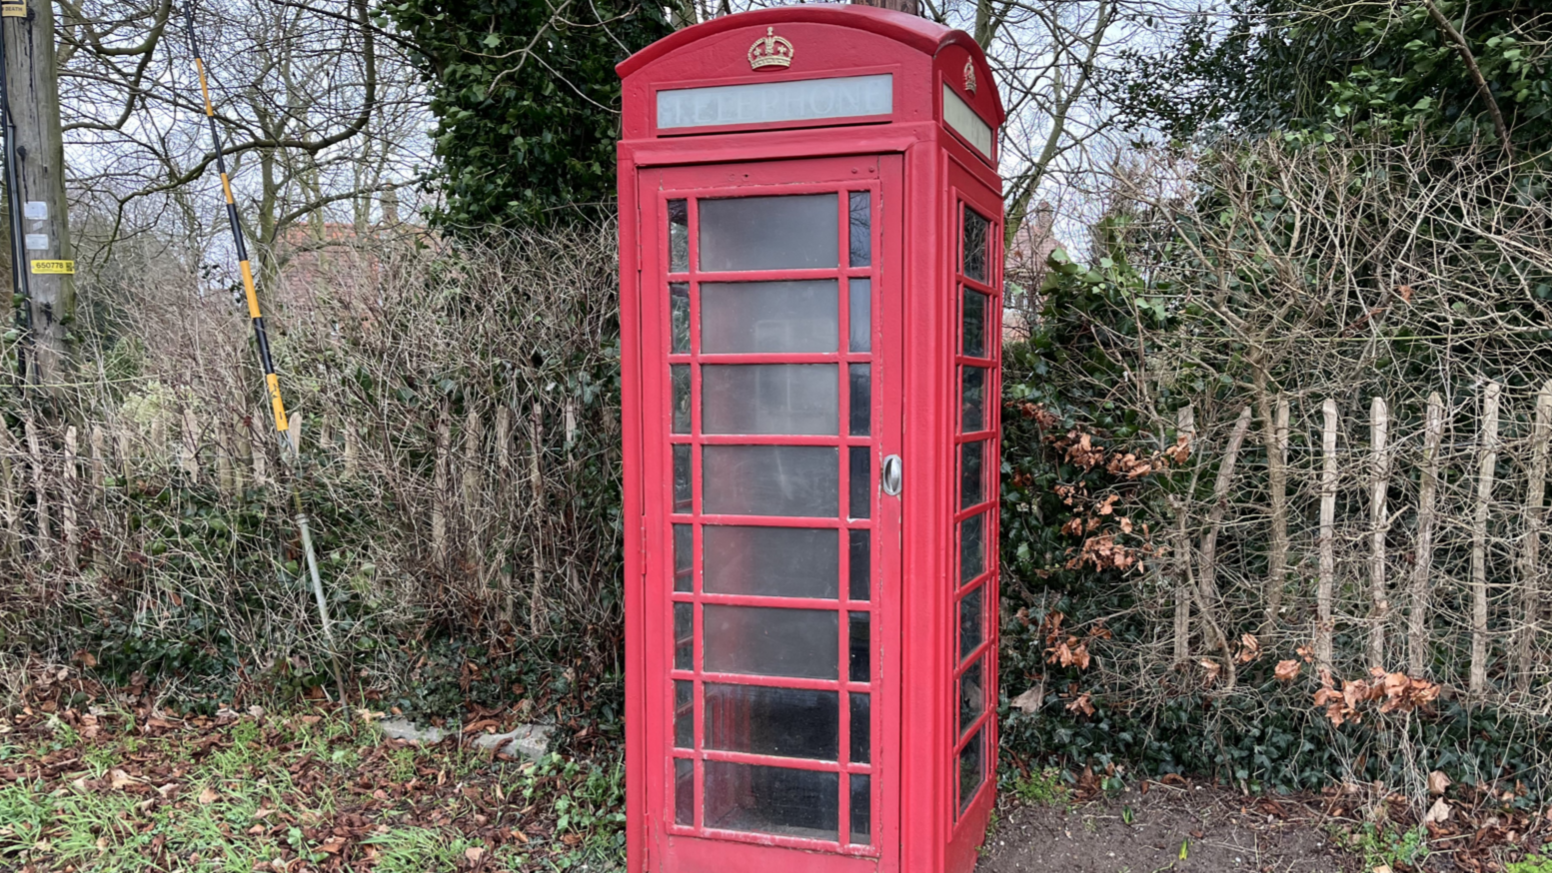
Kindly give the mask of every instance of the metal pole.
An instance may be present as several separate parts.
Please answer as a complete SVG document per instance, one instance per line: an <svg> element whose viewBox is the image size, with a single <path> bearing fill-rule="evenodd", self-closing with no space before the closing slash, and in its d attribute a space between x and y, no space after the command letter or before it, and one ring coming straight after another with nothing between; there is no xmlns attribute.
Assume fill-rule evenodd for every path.
<svg viewBox="0 0 1552 873"><path fill-rule="evenodd" d="M209 93L205 69L194 26L191 1L183 6L187 35L200 86L216 162L222 185L229 226L239 264L248 310L282 455L289 449L294 463L300 468L299 442L288 439L289 424L270 352L265 322L261 312L254 275L248 255L225 161L218 127ZM302 545L323 632L329 648L342 705L346 703L343 678L332 634L332 628L307 518L293 477L287 477L294 517Z"/></svg>

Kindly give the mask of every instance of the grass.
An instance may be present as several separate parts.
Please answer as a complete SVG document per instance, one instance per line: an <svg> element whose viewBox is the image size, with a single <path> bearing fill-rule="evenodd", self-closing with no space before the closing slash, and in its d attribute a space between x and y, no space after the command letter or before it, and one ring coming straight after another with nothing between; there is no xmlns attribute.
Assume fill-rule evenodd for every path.
<svg viewBox="0 0 1552 873"><path fill-rule="evenodd" d="M1070 804L1071 793L1065 783L1060 769L1051 767L1031 771L1014 779L1011 785L1012 794L1021 802L1029 805L1048 806L1060 805L1065 806Z"/></svg>
<svg viewBox="0 0 1552 873"><path fill-rule="evenodd" d="M616 757L577 759L552 755L536 763L496 762L489 755L448 746L425 748L388 743L372 725L337 714L309 714L228 721L150 722L141 727L129 718L102 717L83 730L80 715L32 719L0 743L0 869L97 873L343 870L400 873L467 870L496 871L615 870L624 868L623 763Z"/></svg>
<svg viewBox="0 0 1552 873"><path fill-rule="evenodd" d="M1509 863L1506 867L1506 873L1552 873L1552 859L1532 854L1522 861Z"/></svg>

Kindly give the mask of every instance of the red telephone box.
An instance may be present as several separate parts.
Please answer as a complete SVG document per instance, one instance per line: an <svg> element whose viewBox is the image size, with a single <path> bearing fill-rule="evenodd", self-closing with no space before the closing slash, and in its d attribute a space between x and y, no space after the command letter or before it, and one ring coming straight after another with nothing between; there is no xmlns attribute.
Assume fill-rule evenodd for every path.
<svg viewBox="0 0 1552 873"><path fill-rule="evenodd" d="M622 360L625 451L628 855L632 873L970 871L994 801L1002 210L995 133L1005 116L982 52L968 35L908 15L861 6L805 5L725 16L671 35L623 62L624 138L619 147Z"/></svg>

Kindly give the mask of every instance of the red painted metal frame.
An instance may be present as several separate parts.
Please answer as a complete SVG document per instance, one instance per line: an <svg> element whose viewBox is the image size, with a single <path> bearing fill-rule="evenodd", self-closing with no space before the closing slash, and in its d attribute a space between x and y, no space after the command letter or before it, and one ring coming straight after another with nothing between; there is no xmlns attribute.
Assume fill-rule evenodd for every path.
<svg viewBox="0 0 1552 873"><path fill-rule="evenodd" d="M1000 428L1001 188L993 165L942 124L941 89L949 85L995 129L1004 120L989 68L969 36L914 18L865 6L794 6L726 16L672 35L623 63L625 140L620 145L622 377L625 451L628 867L631 873L771 869L804 873L861 870L961 873L971 870L994 801L997 618L997 478ZM872 445L873 476L883 455L897 452L904 458L904 489L899 501L875 495L873 597L873 847L674 826L672 677L837 690L862 687L845 683L847 550L843 542L839 600L810 602L783 598L735 598L700 593L698 563L691 595L673 595L672 523L713 521L698 515L671 517L671 442L838 446L840 512L848 502L846 444ZM699 436L699 381L692 382L694 428L688 441L671 435L665 202L678 196L766 193L874 190L873 434L870 438ZM819 607L841 611L839 681L725 677L673 670L672 605L673 600ZM739 128L655 130L655 92L661 88L866 74L883 70L895 75L893 116ZM960 355L960 212L966 204L991 220L988 241L987 358L970 360ZM959 511L958 443L986 438L986 569L979 583L958 586L957 521L976 510ZM984 780L968 808L958 811L957 674L974 658L983 658ZM987 365L986 432L960 435L958 366L968 362ZM797 47L791 70L749 72L745 53L769 26ZM963 663L958 657L959 598L983 585L983 644ZM846 430L845 351L836 355L716 356L719 362L837 362L840 429ZM761 517L713 520L845 529L849 521ZM768 763L862 772L868 765L824 765L780 757ZM763 760L753 756L702 751L701 759ZM980 87L973 93L964 88L965 65L972 65ZM696 744L704 742L702 712L695 711ZM847 315L845 280L837 290L842 319ZM880 360L892 349L900 358L893 368ZM813 275L852 275L844 266ZM673 358L697 367L702 355Z"/></svg>

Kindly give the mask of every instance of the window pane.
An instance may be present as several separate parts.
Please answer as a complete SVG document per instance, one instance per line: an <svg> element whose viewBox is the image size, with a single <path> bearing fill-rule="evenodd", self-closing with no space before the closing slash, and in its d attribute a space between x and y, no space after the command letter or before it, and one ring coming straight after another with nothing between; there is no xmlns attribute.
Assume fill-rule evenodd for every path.
<svg viewBox="0 0 1552 873"><path fill-rule="evenodd" d="M983 458L985 454L986 442L980 441L960 445L961 497L960 508L965 509L981 503L985 500L985 479Z"/></svg>
<svg viewBox="0 0 1552 873"><path fill-rule="evenodd" d="M849 681L864 683L870 682L870 613L849 613Z"/></svg>
<svg viewBox="0 0 1552 873"><path fill-rule="evenodd" d="M963 273L968 277L981 281L988 281L987 260L988 221L966 206L964 213L964 252ZM702 208L704 217L704 202Z"/></svg>
<svg viewBox="0 0 1552 873"><path fill-rule="evenodd" d="M870 601L871 555L871 531L867 529L848 530L850 552L849 557L849 598L856 601Z"/></svg>
<svg viewBox="0 0 1552 873"><path fill-rule="evenodd" d="M963 330L962 345L962 353L967 356L982 357L986 356L986 330L988 310L988 296L969 289L963 291L963 302L962 325Z"/></svg>
<svg viewBox="0 0 1552 873"><path fill-rule="evenodd" d="M985 524L986 514L983 513L964 520L960 526L961 570L960 585L969 584L985 570Z"/></svg>
<svg viewBox="0 0 1552 873"><path fill-rule="evenodd" d="M671 366L672 400L672 412L671 433L686 434L691 432L691 381L690 364L675 364Z"/></svg>
<svg viewBox="0 0 1552 873"><path fill-rule="evenodd" d="M700 286L701 352L706 354L743 353L829 353L838 350L838 283L832 279L729 283L704 283Z"/></svg>
<svg viewBox="0 0 1552 873"><path fill-rule="evenodd" d="M838 433L838 403L837 364L760 364L756 365L703 365L701 369L702 385L702 432L709 434L802 434L833 435Z"/></svg>
<svg viewBox="0 0 1552 873"><path fill-rule="evenodd" d="M705 748L753 754L837 761L839 745L839 697L838 692L708 683L704 687Z"/></svg>
<svg viewBox="0 0 1552 873"><path fill-rule="evenodd" d="M674 653L674 667L678 670L693 670L693 605L688 603L673 603L673 610L675 646Z"/></svg>
<svg viewBox="0 0 1552 873"><path fill-rule="evenodd" d="M672 283L670 287L671 341L671 354L687 354L690 350L690 303L687 283Z"/></svg>
<svg viewBox="0 0 1552 873"><path fill-rule="evenodd" d="M850 693L849 698L849 715L850 727L849 760L854 763L870 763L871 712L870 707L870 695L863 693Z"/></svg>
<svg viewBox="0 0 1552 873"><path fill-rule="evenodd" d="M961 735L968 730L984 710L982 675L983 661L978 660L965 670L958 681L959 715L959 731Z"/></svg>
<svg viewBox="0 0 1552 873"><path fill-rule="evenodd" d="M671 272L684 272L688 271L689 255L689 242L687 201L680 199L668 201L669 229L669 259Z"/></svg>
<svg viewBox="0 0 1552 873"><path fill-rule="evenodd" d="M961 402L962 412L961 433L980 432L986 428L985 402L986 369L977 367L963 367L962 372L962 389Z"/></svg>
<svg viewBox="0 0 1552 873"><path fill-rule="evenodd" d="M854 774L849 777L850 781L850 842L859 845L871 845L871 805L870 776L863 774Z"/></svg>
<svg viewBox="0 0 1552 873"><path fill-rule="evenodd" d="M705 781L705 828L789 835L831 841L838 840L839 773L812 771L712 761L704 763Z"/></svg>
<svg viewBox="0 0 1552 873"><path fill-rule="evenodd" d="M873 489L871 478L871 447L857 446L849 448L849 489L850 493L848 514L851 519L869 519Z"/></svg>
<svg viewBox="0 0 1552 873"><path fill-rule="evenodd" d="M674 485L674 513L689 513L692 508L692 487L691 456L692 446L680 444L672 446Z"/></svg>
<svg viewBox="0 0 1552 873"><path fill-rule="evenodd" d="M703 479L703 508L706 513L770 516L838 517L839 459L836 447L784 446L718 446L702 447Z"/></svg>
<svg viewBox="0 0 1552 873"><path fill-rule="evenodd" d="M849 369L849 433L853 436L870 436L871 408L871 369L869 364L850 364Z"/></svg>
<svg viewBox="0 0 1552 873"><path fill-rule="evenodd" d="M678 748L693 748L694 743L693 724L693 682L686 680L674 680L675 699L674 722L674 745Z"/></svg>
<svg viewBox="0 0 1552 873"><path fill-rule="evenodd" d="M675 824L689 826L693 825L694 803L694 761L685 759L674 759L675 775Z"/></svg>
<svg viewBox="0 0 1552 873"><path fill-rule="evenodd" d="M674 582L674 592L691 592L693 588L693 528L689 525L677 524L673 526Z"/></svg>
<svg viewBox="0 0 1552 873"><path fill-rule="evenodd" d="M983 639L983 627L982 604L984 585L965 595L960 603L960 636L959 659L963 660L980 645Z"/></svg>
<svg viewBox="0 0 1552 873"><path fill-rule="evenodd" d="M869 279L855 278L849 280L849 351L854 352L867 352L871 350L871 283Z"/></svg>
<svg viewBox="0 0 1552 873"><path fill-rule="evenodd" d="M709 525L703 528L704 590L709 593L737 595L836 598L839 590L839 538L835 529L786 528Z"/></svg>
<svg viewBox="0 0 1552 873"><path fill-rule="evenodd" d="M703 657L705 670L713 672L836 680L838 676L838 615L835 611L762 607L707 605L703 607Z"/></svg>
<svg viewBox="0 0 1552 873"><path fill-rule="evenodd" d="M838 266L838 223L837 194L750 197L699 201L699 258L702 271L718 271L829 268Z"/></svg>
<svg viewBox="0 0 1552 873"><path fill-rule="evenodd" d="M982 783L985 768L982 761L983 743L985 732L984 730L977 733L962 749L959 758L960 812L964 811L974 799Z"/></svg>
<svg viewBox="0 0 1552 873"><path fill-rule="evenodd" d="M870 265L871 253L871 196L869 192L850 192L849 197L849 267L865 267Z"/></svg>

